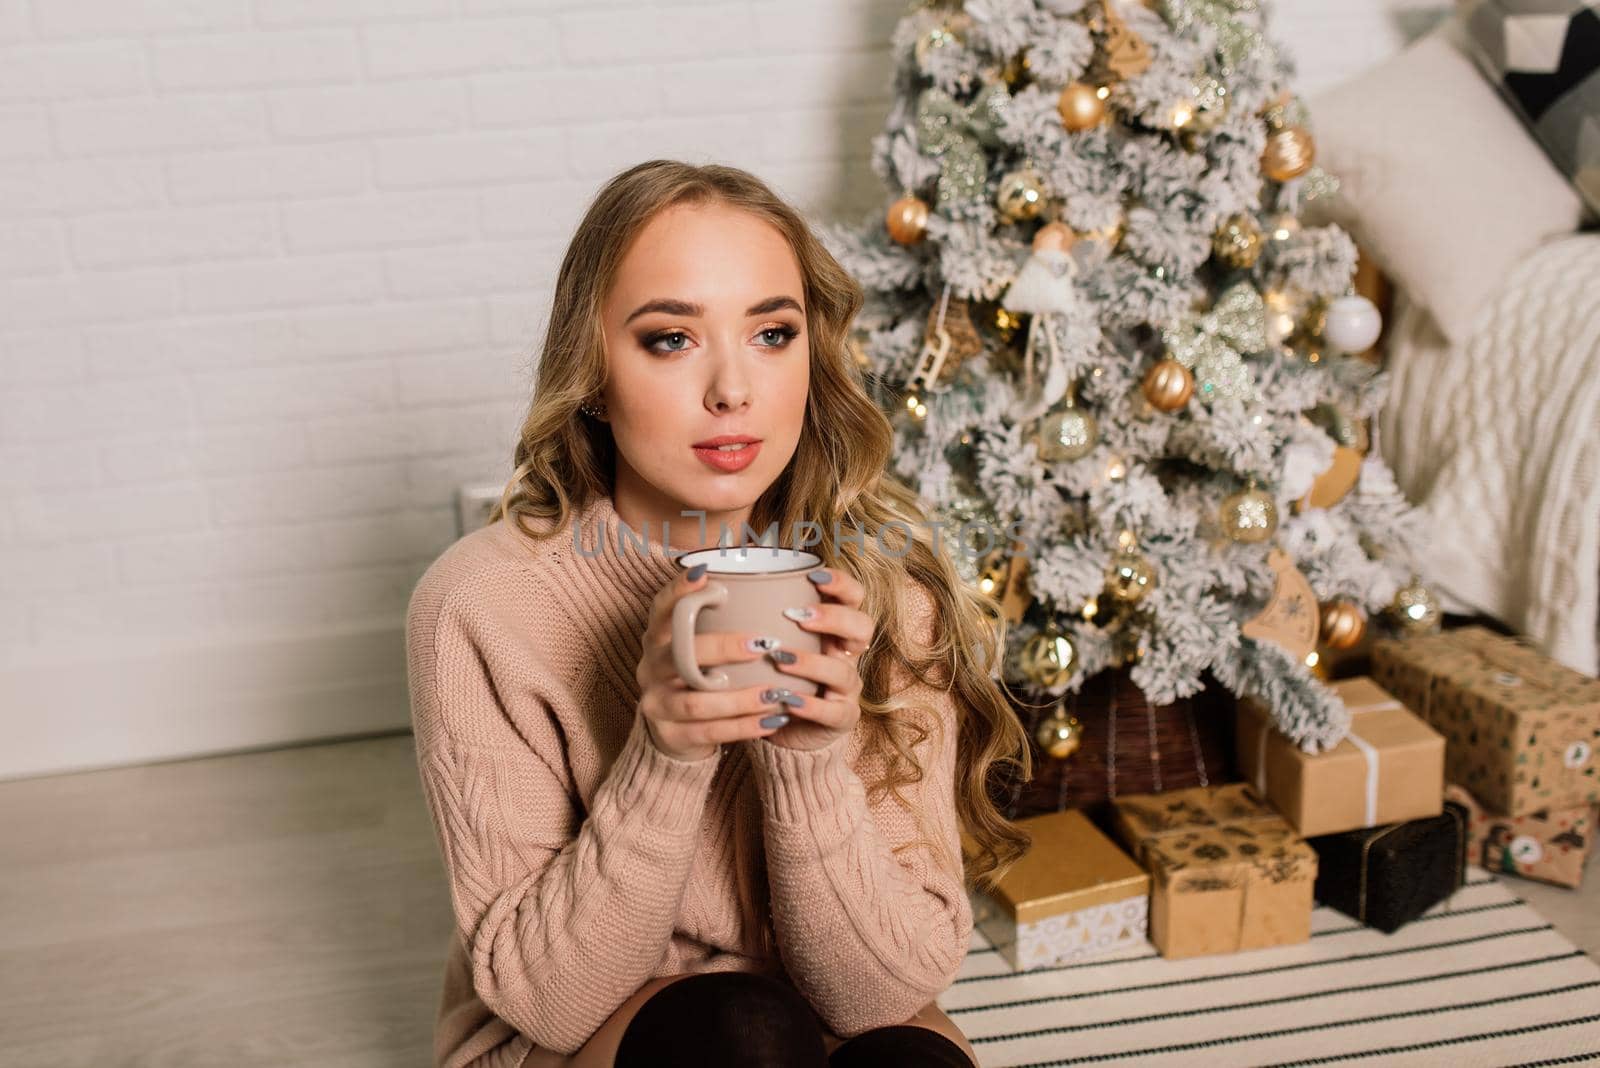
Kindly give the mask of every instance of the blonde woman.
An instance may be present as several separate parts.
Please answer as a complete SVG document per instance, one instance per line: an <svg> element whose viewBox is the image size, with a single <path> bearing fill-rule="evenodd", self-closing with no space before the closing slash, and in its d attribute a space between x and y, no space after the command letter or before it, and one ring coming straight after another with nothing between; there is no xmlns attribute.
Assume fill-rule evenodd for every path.
<svg viewBox="0 0 1600 1068"><path fill-rule="evenodd" d="M1004 635L992 601L963 584L911 492L886 475L892 428L862 386L845 343L863 294L794 211L756 177L735 168L653 160L618 174L588 207L561 265L531 404L514 453L515 471L489 524L445 549L417 584L408 612L407 647L419 770L446 869L455 919L434 1043L438 1066L971 1066L972 1046L934 1000L953 980L972 936L967 885L984 885L1020 854L1029 839L997 811L984 786L997 763L1031 772L1024 731L989 671ZM684 550L746 541L773 528L782 545L807 545L825 564L811 573L823 602L799 624L821 636L821 653L793 652L758 634L700 634L696 653L705 665L768 657L784 672L821 684L815 696L773 686L714 692L691 691L670 664L667 626L676 600L708 579L674 562ZM964 864L960 831L977 847Z"/></svg>

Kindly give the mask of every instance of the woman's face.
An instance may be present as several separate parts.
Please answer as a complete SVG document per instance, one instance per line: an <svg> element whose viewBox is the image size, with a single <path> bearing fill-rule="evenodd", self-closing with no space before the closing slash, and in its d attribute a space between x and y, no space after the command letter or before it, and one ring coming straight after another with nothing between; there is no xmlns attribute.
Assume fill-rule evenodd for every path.
<svg viewBox="0 0 1600 1068"><path fill-rule="evenodd" d="M779 476L796 450L806 406L810 366L801 270L785 237L769 223L737 208L714 204L672 206L653 218L630 245L602 311L608 366L604 398L618 453L617 498L625 497L641 513L674 520L681 510L705 510L711 523L736 515L741 522L749 507ZM728 437L752 442L732 451L715 449L713 440Z"/></svg>

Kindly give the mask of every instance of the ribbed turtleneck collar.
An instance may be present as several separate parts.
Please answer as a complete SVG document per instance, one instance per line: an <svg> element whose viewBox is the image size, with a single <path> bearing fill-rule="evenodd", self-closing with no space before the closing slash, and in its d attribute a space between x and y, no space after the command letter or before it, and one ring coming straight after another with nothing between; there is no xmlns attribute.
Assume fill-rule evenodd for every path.
<svg viewBox="0 0 1600 1068"><path fill-rule="evenodd" d="M649 523L646 530L635 530L616 513L612 497L601 493L579 510L574 521L578 524L576 539L570 530L565 537L579 565L648 601L679 573L674 555L670 555L659 524Z"/></svg>

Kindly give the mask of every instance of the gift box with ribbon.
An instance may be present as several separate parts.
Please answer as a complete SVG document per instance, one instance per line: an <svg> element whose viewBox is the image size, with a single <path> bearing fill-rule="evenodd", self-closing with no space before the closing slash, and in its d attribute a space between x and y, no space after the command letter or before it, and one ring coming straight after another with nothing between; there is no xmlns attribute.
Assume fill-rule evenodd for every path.
<svg viewBox="0 0 1600 1068"><path fill-rule="evenodd" d="M1454 783L1446 787L1446 798L1464 806L1469 814L1469 858L1491 870L1573 888L1580 887L1587 860L1594 844L1595 807L1587 804L1547 810L1520 817L1503 816L1486 809L1467 790Z"/></svg>
<svg viewBox="0 0 1600 1068"><path fill-rule="evenodd" d="M1600 681L1572 670L1513 639L1473 625L1425 637L1377 641L1372 652L1373 674L1377 681L1446 737L1446 778L1460 785L1490 809L1513 817L1600 801Z"/></svg>
<svg viewBox="0 0 1600 1068"><path fill-rule="evenodd" d="M1246 783L1123 797L1114 801L1116 831L1151 876L1150 939L1165 957L1178 958L1303 942L1309 939L1317 856L1286 821Z"/></svg>
<svg viewBox="0 0 1600 1068"><path fill-rule="evenodd" d="M1319 856L1315 891L1317 900L1383 932L1391 933L1448 898L1463 884L1468 856L1468 813L1463 805L1446 801L1442 812L1434 817L1306 839Z"/></svg>
<svg viewBox="0 0 1600 1068"><path fill-rule="evenodd" d="M1016 820L1017 825L1032 835L1033 843L989 891L973 893L974 924L1013 969L1018 971L1079 960L1145 942L1148 923L1149 875L1078 810L1067 810ZM971 849L970 840L963 835L964 848Z"/></svg>
<svg viewBox="0 0 1600 1068"><path fill-rule="evenodd" d="M1438 815L1443 805L1445 738L1367 676L1340 681L1332 686L1352 714L1349 732L1338 746L1318 754L1306 753L1273 727L1268 711L1254 699L1238 703L1237 756L1241 774L1306 837L1334 833Z"/></svg>

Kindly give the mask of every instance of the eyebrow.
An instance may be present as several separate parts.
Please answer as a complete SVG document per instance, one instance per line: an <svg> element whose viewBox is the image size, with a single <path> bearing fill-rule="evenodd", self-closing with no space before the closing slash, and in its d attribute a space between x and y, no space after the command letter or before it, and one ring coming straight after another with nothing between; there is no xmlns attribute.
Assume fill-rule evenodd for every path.
<svg viewBox="0 0 1600 1068"><path fill-rule="evenodd" d="M680 300L663 298L649 301L635 309L624 321L623 326L640 316L652 312L659 312L690 317L702 317L705 312L704 305ZM782 309L789 308L803 314L803 307L791 297L780 295L768 298L748 308L745 314L749 317L766 314Z"/></svg>

